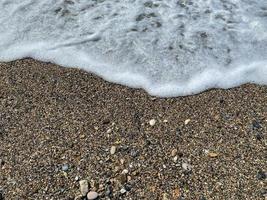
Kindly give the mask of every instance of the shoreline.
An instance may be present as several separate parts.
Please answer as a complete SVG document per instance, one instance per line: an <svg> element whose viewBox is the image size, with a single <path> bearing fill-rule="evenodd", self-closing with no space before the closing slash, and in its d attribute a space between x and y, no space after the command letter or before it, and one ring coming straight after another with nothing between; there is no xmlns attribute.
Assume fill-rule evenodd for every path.
<svg viewBox="0 0 267 200"><path fill-rule="evenodd" d="M0 64L0 175L0 189L6 199L73 199L79 195L79 180L88 180L92 191L98 192L102 199L137 199L263 199L267 197L266 180L266 157L267 111L267 86L247 84L231 89L212 89L196 95L173 98L157 98L149 96L145 91L107 82L100 78L79 69L67 68L30 59L24 59ZM115 153L111 155L110 150L112 146L116 147ZM126 178L121 175L124 170L128 170ZM68 170L63 170L62 166L67 166ZM123 188L128 191L122 193Z"/></svg>

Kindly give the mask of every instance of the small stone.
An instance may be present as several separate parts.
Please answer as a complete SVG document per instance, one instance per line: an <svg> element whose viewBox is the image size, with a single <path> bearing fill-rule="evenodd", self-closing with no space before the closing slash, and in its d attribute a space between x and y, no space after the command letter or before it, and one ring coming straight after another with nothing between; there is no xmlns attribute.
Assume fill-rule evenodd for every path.
<svg viewBox="0 0 267 200"><path fill-rule="evenodd" d="M214 158L218 157L218 154L213 152L209 152L208 155L209 157Z"/></svg>
<svg viewBox="0 0 267 200"><path fill-rule="evenodd" d="M0 160L0 166L1 168L4 164L4 162L1 158Z"/></svg>
<svg viewBox="0 0 267 200"><path fill-rule="evenodd" d="M156 120L155 119L151 119L149 122L150 126L154 126L156 124Z"/></svg>
<svg viewBox="0 0 267 200"><path fill-rule="evenodd" d="M2 190L0 190L0 200L4 200L4 195Z"/></svg>
<svg viewBox="0 0 267 200"><path fill-rule="evenodd" d="M215 115L214 119L217 121L220 119L220 115Z"/></svg>
<svg viewBox="0 0 267 200"><path fill-rule="evenodd" d="M107 185L109 186L106 186L105 193L106 196L110 197L112 193L112 189L111 185Z"/></svg>
<svg viewBox="0 0 267 200"><path fill-rule="evenodd" d="M87 195L87 199L89 200L93 200L98 198L98 193L93 191L90 191Z"/></svg>
<svg viewBox="0 0 267 200"><path fill-rule="evenodd" d="M260 180L265 180L266 178L266 173L264 171L260 170L259 170L257 174L257 179Z"/></svg>
<svg viewBox="0 0 267 200"><path fill-rule="evenodd" d="M129 183L132 179L131 176L127 176L127 180Z"/></svg>
<svg viewBox="0 0 267 200"><path fill-rule="evenodd" d="M110 150L110 154L113 155L116 153L116 146L112 146Z"/></svg>
<svg viewBox="0 0 267 200"><path fill-rule="evenodd" d="M125 168L122 172L122 174L128 174L130 172L126 169Z"/></svg>
<svg viewBox="0 0 267 200"><path fill-rule="evenodd" d="M120 191L121 194L125 194L127 192L125 188L122 188Z"/></svg>
<svg viewBox="0 0 267 200"><path fill-rule="evenodd" d="M253 129L260 129L261 127L260 123L258 122L260 121L254 120L252 123Z"/></svg>
<svg viewBox="0 0 267 200"><path fill-rule="evenodd" d="M168 194L167 193L163 193L163 197L162 200L169 200Z"/></svg>
<svg viewBox="0 0 267 200"><path fill-rule="evenodd" d="M136 157L139 155L139 151L135 149L131 149L130 154L131 156L135 158Z"/></svg>
<svg viewBox="0 0 267 200"><path fill-rule="evenodd" d="M172 195L174 199L178 199L181 195L180 190L181 189L177 188L174 190L173 191Z"/></svg>
<svg viewBox="0 0 267 200"><path fill-rule="evenodd" d="M191 120L190 119L186 119L184 123L186 126Z"/></svg>
<svg viewBox="0 0 267 200"><path fill-rule="evenodd" d="M173 159L174 162L177 162L178 158L178 156L175 156Z"/></svg>
<svg viewBox="0 0 267 200"><path fill-rule="evenodd" d="M62 171L64 171L64 172L68 171L69 167L69 165L68 164L64 164L62 167Z"/></svg>
<svg viewBox="0 0 267 200"><path fill-rule="evenodd" d="M177 149L173 149L171 153L172 158L173 157L176 156L177 152Z"/></svg>
<svg viewBox="0 0 267 200"><path fill-rule="evenodd" d="M264 138L262 134L263 133L257 133L256 135L256 139L259 141L263 139Z"/></svg>
<svg viewBox="0 0 267 200"><path fill-rule="evenodd" d="M79 195L75 197L74 200L82 200L83 198L83 196L81 195Z"/></svg>
<svg viewBox="0 0 267 200"><path fill-rule="evenodd" d="M89 189L89 185L87 180L83 180L79 181L80 188L80 191L82 195L82 196L86 196L87 192L88 194Z"/></svg>
<svg viewBox="0 0 267 200"><path fill-rule="evenodd" d="M186 163L182 163L182 168L187 171L191 171L192 170L192 166L190 164Z"/></svg>
<svg viewBox="0 0 267 200"><path fill-rule="evenodd" d="M84 139L86 137L83 133L81 136L80 134L80 139Z"/></svg>
<svg viewBox="0 0 267 200"><path fill-rule="evenodd" d="M79 181L79 176L76 176L75 179L75 181Z"/></svg>
<svg viewBox="0 0 267 200"><path fill-rule="evenodd" d="M112 129L108 129L107 132L107 134L110 134L112 131Z"/></svg>
<svg viewBox="0 0 267 200"><path fill-rule="evenodd" d="M126 191L130 191L131 189L131 185L130 184L126 184L124 187Z"/></svg>
<svg viewBox="0 0 267 200"><path fill-rule="evenodd" d="M162 121L165 123L167 123L169 121L165 119L165 120Z"/></svg>
<svg viewBox="0 0 267 200"><path fill-rule="evenodd" d="M127 182L127 178L126 174L122 174L118 176L118 180L122 185L126 183Z"/></svg>
<svg viewBox="0 0 267 200"><path fill-rule="evenodd" d="M105 125L110 123L110 120L109 119L105 119L104 121L103 119L103 124Z"/></svg>

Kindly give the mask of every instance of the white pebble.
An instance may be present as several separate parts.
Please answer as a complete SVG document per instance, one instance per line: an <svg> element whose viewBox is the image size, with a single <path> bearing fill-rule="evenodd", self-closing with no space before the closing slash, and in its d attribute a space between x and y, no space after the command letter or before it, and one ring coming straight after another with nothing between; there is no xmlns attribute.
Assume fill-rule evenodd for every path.
<svg viewBox="0 0 267 200"><path fill-rule="evenodd" d="M182 163L182 167L184 170L191 171L192 170L192 166L190 164L186 163Z"/></svg>
<svg viewBox="0 0 267 200"><path fill-rule="evenodd" d="M151 119L149 122L150 126L154 126L156 124L156 120L155 119Z"/></svg>
<svg viewBox="0 0 267 200"><path fill-rule="evenodd" d="M121 194L125 194L127 192L123 187L120 191Z"/></svg>
<svg viewBox="0 0 267 200"><path fill-rule="evenodd" d="M186 121L184 122L186 126L191 120L190 119L186 119L188 120L184 120Z"/></svg>
<svg viewBox="0 0 267 200"><path fill-rule="evenodd" d="M115 154L116 150L116 146L112 146L110 150L110 154L113 155Z"/></svg>
<svg viewBox="0 0 267 200"><path fill-rule="evenodd" d="M89 189L89 185L87 180L81 180L80 182L79 180L80 189L82 196L86 196L87 192L88 194Z"/></svg>
<svg viewBox="0 0 267 200"><path fill-rule="evenodd" d="M90 191L87 195L87 199L90 200L92 200L97 199L98 195L98 193L93 191Z"/></svg>

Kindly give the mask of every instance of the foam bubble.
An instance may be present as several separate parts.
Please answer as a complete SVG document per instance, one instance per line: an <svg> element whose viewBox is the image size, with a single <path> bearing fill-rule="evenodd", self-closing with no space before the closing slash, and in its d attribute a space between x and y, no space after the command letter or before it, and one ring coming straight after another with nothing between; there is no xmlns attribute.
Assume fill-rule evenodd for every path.
<svg viewBox="0 0 267 200"><path fill-rule="evenodd" d="M0 5L0 61L8 61L25 57L32 57L40 60L53 62L68 67L78 67L96 74L110 81L138 88L143 88L152 95L163 96L177 96L194 94L210 88L229 88L245 83L267 84L267 3L263 0L227 0L223 1L207 0L194 1L190 0L101 0L44 0L1 0Z"/></svg>

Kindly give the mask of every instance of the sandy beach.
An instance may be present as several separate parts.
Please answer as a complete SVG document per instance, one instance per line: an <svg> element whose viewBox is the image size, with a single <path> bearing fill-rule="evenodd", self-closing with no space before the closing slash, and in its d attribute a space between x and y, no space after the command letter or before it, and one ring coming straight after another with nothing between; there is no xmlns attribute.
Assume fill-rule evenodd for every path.
<svg viewBox="0 0 267 200"><path fill-rule="evenodd" d="M266 180L267 162L266 139L267 135L267 87L249 84L228 90L214 89L192 96L173 98L153 98L144 91L107 82L100 78L81 70L61 67L53 64L36 61L32 59L24 59L6 63L0 63L0 200L38 200L65 200L84 199L81 195L79 181L86 180L89 184L89 191L97 192L100 199L117 199L204 200L258 200L267 198L267 184Z"/></svg>

